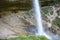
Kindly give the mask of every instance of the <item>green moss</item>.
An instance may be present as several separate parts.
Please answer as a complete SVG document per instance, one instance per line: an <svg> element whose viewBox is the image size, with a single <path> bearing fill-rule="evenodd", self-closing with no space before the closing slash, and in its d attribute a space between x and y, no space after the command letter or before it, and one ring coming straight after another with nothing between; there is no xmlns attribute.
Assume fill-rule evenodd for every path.
<svg viewBox="0 0 60 40"><path fill-rule="evenodd" d="M44 36L37 36L31 35L25 36L27 35L19 35L21 36L14 38L10 38L6 40L49 40Z"/></svg>
<svg viewBox="0 0 60 40"><path fill-rule="evenodd" d="M58 12L58 16L60 16L60 12Z"/></svg>
<svg viewBox="0 0 60 40"><path fill-rule="evenodd" d="M58 23L59 25L60 21L59 19L57 19L53 21L53 24L57 25Z"/></svg>
<svg viewBox="0 0 60 40"><path fill-rule="evenodd" d="M52 28L56 28L56 27L53 23Z"/></svg>
<svg viewBox="0 0 60 40"><path fill-rule="evenodd" d="M43 11L46 15L48 12L52 12L52 7L48 6L44 7L42 7L41 11L42 9L42 13Z"/></svg>

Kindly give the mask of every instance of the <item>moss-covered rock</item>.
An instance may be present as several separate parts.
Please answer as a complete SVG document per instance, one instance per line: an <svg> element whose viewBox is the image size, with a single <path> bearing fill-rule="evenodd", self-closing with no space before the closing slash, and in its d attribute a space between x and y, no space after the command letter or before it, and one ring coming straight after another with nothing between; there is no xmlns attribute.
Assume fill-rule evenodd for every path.
<svg viewBox="0 0 60 40"><path fill-rule="evenodd" d="M25 36L27 35L21 35L21 36L14 38L10 38L6 40L50 40L44 36L37 36L31 35Z"/></svg>

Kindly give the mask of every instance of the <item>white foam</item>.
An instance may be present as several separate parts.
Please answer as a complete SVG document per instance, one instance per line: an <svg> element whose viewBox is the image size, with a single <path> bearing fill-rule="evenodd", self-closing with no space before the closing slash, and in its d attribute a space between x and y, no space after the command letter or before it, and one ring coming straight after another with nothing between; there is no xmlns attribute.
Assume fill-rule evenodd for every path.
<svg viewBox="0 0 60 40"><path fill-rule="evenodd" d="M39 0L33 0L34 9L35 15L36 24L38 31L39 32L35 34L38 35L43 35L47 37L48 39L52 39L46 34L45 34L42 23L41 11L40 9L41 9L39 4Z"/></svg>

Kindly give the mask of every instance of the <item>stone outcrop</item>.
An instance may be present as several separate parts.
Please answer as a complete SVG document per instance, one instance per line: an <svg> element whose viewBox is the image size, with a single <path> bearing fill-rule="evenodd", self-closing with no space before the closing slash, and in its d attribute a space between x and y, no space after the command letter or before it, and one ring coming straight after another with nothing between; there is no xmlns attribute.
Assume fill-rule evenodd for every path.
<svg viewBox="0 0 60 40"><path fill-rule="evenodd" d="M10 11L11 12L8 11L6 12L2 12L0 20L0 38L6 38L14 36L23 34L27 34L27 35L31 33L28 31L29 30L31 29L26 30L28 29L26 28L31 26L29 25L34 25L33 17L32 19L30 15L30 18L27 14L26 15L27 11L18 11L17 13L13 13ZM5 16L5 14L6 14L6 15Z"/></svg>

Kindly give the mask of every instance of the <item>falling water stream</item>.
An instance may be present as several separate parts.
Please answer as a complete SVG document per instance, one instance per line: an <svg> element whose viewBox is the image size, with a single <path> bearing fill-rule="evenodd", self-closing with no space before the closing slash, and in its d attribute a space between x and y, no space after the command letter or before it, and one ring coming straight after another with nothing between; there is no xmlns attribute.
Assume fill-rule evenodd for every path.
<svg viewBox="0 0 60 40"><path fill-rule="evenodd" d="M50 36L46 35L46 33L44 31L42 23L41 11L40 9L41 9L39 4L39 0L33 0L34 11L35 15L36 25L38 32L37 31L36 35L43 35L47 37L49 39L51 39Z"/></svg>
<svg viewBox="0 0 60 40"><path fill-rule="evenodd" d="M60 35L59 37L56 33L56 35L52 34L48 34L50 35L46 34L46 30L45 32L43 26L42 22L41 9L40 5L39 0L33 0L33 4L34 14L36 22L36 25L38 32L36 32L36 34L37 36L42 35L46 36L48 39L53 40L60 40Z"/></svg>
<svg viewBox="0 0 60 40"><path fill-rule="evenodd" d="M44 32L43 31L42 20L41 14L38 2L38 0L33 0L34 5L34 9L35 15L36 23L38 30L38 35L42 35Z"/></svg>

